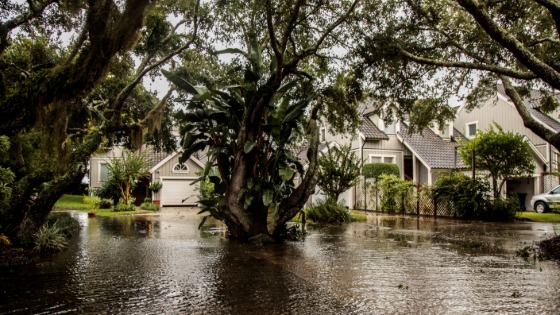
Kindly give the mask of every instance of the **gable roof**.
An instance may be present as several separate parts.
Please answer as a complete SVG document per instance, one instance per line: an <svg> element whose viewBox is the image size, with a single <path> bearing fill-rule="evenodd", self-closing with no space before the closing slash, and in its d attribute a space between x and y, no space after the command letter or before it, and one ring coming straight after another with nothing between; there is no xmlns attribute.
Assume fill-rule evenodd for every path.
<svg viewBox="0 0 560 315"><path fill-rule="evenodd" d="M389 138L386 134L377 127L368 117L364 116L362 125L360 129L361 133L362 133L366 140L388 140Z"/></svg>
<svg viewBox="0 0 560 315"><path fill-rule="evenodd" d="M422 134L416 133L409 134L407 124L401 123L401 130L397 133L402 143L411 151L425 163L428 167L436 169L467 169L467 167L459 156L455 154L455 149L459 145L455 142L445 141L431 130L430 128L425 128L422 132ZM458 135L462 136L459 132Z"/></svg>
<svg viewBox="0 0 560 315"><path fill-rule="evenodd" d="M152 173L169 161L177 155L183 152L182 150L179 150L167 155L157 163L152 166L148 172ZM206 167L205 166L202 162L192 155L191 155L189 159L191 160L202 168Z"/></svg>

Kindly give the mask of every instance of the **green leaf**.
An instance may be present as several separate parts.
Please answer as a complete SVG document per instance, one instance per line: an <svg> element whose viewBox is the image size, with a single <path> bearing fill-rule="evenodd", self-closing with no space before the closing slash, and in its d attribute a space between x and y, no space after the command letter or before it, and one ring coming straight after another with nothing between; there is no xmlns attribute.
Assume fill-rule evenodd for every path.
<svg viewBox="0 0 560 315"><path fill-rule="evenodd" d="M206 215L208 216L204 216L201 221L198 227L199 231L200 230L206 221L210 216L211 215Z"/></svg>
<svg viewBox="0 0 560 315"><path fill-rule="evenodd" d="M295 170L289 167L281 167L279 170L279 174L284 181L288 181L289 180L294 176L295 172Z"/></svg>
<svg viewBox="0 0 560 315"><path fill-rule="evenodd" d="M246 154L250 152L254 149L256 144L255 143L250 141L246 141L244 145L244 153L246 153Z"/></svg>
<svg viewBox="0 0 560 315"><path fill-rule="evenodd" d="M181 77L173 73L166 70L162 70L162 74L170 81L178 87L193 95L198 95L199 91L191 84L187 81Z"/></svg>
<svg viewBox="0 0 560 315"><path fill-rule="evenodd" d="M274 192L271 190L265 190L265 192L263 194L263 202L264 206L268 206L267 207L272 203L273 199Z"/></svg>
<svg viewBox="0 0 560 315"><path fill-rule="evenodd" d="M227 49L219 50L214 52L215 55L224 54L240 54L246 57L247 59L247 55L243 50L236 48L225 48Z"/></svg>
<svg viewBox="0 0 560 315"><path fill-rule="evenodd" d="M252 189L254 187L254 183L252 178L249 178L247 181L247 185L248 189Z"/></svg>

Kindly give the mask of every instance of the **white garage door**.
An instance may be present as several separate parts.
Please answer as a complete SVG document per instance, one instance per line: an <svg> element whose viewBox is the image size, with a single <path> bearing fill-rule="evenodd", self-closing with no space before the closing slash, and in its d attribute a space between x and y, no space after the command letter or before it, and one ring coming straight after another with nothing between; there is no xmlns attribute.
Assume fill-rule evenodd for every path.
<svg viewBox="0 0 560 315"><path fill-rule="evenodd" d="M198 191L195 190L196 185L190 185L195 180L191 179L162 179L161 200L161 206L168 206L195 205L198 200ZM182 202L185 198L186 200Z"/></svg>

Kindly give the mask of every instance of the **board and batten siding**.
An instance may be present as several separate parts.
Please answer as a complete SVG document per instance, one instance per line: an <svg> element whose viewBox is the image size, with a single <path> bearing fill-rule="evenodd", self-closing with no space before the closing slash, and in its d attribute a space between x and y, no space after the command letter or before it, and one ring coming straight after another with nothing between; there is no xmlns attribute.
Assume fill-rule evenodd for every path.
<svg viewBox="0 0 560 315"><path fill-rule="evenodd" d="M528 139L538 148L546 143L544 140L525 127L521 118L515 107L513 105L499 97L493 97L481 106L475 108L469 112L464 108L458 113L454 125L463 135L467 136L466 125L473 122L477 122L477 129L486 131L495 122L503 128L503 130L527 136Z"/></svg>
<svg viewBox="0 0 560 315"><path fill-rule="evenodd" d="M159 167L160 168L155 169L152 175L152 179L157 182L162 177L189 177L196 178L198 171L202 170L202 167L196 163L191 159L190 159L185 162L188 168L188 173L181 173L173 172L173 167L179 163L179 158L182 154L177 154L168 161Z"/></svg>

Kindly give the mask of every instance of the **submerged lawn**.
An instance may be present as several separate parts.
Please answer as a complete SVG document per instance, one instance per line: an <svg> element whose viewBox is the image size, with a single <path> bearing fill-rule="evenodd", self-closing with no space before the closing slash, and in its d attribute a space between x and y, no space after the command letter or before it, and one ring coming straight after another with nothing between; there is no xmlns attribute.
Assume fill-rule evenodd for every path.
<svg viewBox="0 0 560 315"><path fill-rule="evenodd" d="M551 212L547 213L525 212L518 212L518 216L519 218L529 220L529 221L540 222L560 223L560 214L558 213Z"/></svg>
<svg viewBox="0 0 560 315"><path fill-rule="evenodd" d="M83 212L95 212L97 216L104 216L102 217L114 216L127 215L152 213L156 211L145 210L137 208L137 210L133 211L125 211L115 212L110 209L98 209L90 210L90 207L84 201L84 196L80 195L63 195L55 204L53 210L77 210Z"/></svg>

